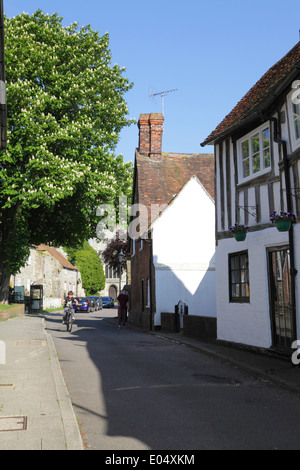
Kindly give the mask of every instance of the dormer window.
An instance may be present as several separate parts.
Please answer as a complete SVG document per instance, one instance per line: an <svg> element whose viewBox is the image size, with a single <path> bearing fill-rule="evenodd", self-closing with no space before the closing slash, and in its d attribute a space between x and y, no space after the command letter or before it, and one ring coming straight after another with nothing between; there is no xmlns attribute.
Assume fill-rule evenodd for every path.
<svg viewBox="0 0 300 470"><path fill-rule="evenodd" d="M241 182L246 179L250 179L255 177L270 170L271 164L270 135L270 130L268 126L264 125L249 134L238 142L239 160L239 181Z"/></svg>

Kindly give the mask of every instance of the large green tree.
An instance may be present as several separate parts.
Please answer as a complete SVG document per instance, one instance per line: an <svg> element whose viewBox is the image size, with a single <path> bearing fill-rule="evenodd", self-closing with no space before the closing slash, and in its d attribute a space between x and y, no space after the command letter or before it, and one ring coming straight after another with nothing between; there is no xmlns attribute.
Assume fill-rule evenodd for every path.
<svg viewBox="0 0 300 470"><path fill-rule="evenodd" d="M87 241L85 241L82 246L76 249L66 248L69 260L80 270L82 281L83 287L85 291L86 295L99 295L99 292L104 289L105 285L105 277L102 264L100 259L98 256L96 251L91 247Z"/></svg>
<svg viewBox="0 0 300 470"><path fill-rule="evenodd" d="M0 202L1 206L0 235L0 301L5 301L7 295L9 274L15 274L27 259L29 244L50 243L57 245L75 246L94 235L97 222L96 211L99 204L117 201L120 194L128 194L131 185L132 165L124 163L122 156L116 156L115 151L121 129L131 124L124 95L132 86L124 74L125 69L111 63L108 34L100 35L89 26L79 28L77 23L63 27L63 19L56 14L48 15L39 10L31 16L25 13L11 19L5 18L5 49L8 119L8 147L0 156Z"/></svg>

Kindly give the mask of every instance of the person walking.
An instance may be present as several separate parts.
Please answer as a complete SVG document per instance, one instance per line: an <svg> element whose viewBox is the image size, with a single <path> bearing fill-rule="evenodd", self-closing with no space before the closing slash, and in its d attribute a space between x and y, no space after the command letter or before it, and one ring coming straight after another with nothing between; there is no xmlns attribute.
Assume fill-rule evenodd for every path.
<svg viewBox="0 0 300 470"><path fill-rule="evenodd" d="M117 298L118 302L118 328L125 327L126 327L128 301L129 299L125 289L123 289Z"/></svg>

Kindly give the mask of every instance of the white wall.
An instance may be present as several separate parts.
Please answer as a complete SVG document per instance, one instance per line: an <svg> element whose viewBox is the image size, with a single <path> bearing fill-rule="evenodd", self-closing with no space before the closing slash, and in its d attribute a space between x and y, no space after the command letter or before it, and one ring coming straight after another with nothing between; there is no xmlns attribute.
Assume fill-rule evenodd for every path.
<svg viewBox="0 0 300 470"><path fill-rule="evenodd" d="M215 266L215 208L214 203L197 178L193 177L184 187L170 205L153 224L153 257L155 269L156 314L154 321L155 326L161 324L161 312L174 312L174 307L180 300L184 300L189 308L189 314L216 317Z"/></svg>
<svg viewBox="0 0 300 470"><path fill-rule="evenodd" d="M294 240L295 262L295 268L298 272L298 273L295 279L296 304L296 313L297 335L297 339L300 340L300 225L299 223L294 225Z"/></svg>
<svg viewBox="0 0 300 470"><path fill-rule="evenodd" d="M247 234L247 239L243 242L237 242L233 237L228 239L220 240L216 252L216 261L217 267L216 280L218 288L217 291L217 310L218 314L217 331L217 339L246 344L265 348L269 348L272 344L270 317L267 260L267 255L266 248L274 246L288 244L288 232L278 232L276 228L270 228L268 229ZM250 303L229 303L228 257L229 253L234 253L248 249L249 263ZM298 235L295 232L295 247L300 241L300 231L297 229ZM296 263L300 269L300 253L297 253ZM299 227L295 225L295 230Z"/></svg>
<svg viewBox="0 0 300 470"><path fill-rule="evenodd" d="M62 306L62 298L44 297L43 300L43 309L45 310L55 308L60 309Z"/></svg>

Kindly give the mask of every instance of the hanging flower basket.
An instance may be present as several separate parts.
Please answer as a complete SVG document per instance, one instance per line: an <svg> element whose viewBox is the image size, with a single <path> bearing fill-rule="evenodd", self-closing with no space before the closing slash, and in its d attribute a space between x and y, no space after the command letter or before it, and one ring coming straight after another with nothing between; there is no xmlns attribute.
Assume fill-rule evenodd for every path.
<svg viewBox="0 0 300 470"><path fill-rule="evenodd" d="M246 238L249 227L242 224L239 224L235 223L235 225L231 227L230 228L229 230L233 233L236 240L237 241L244 241Z"/></svg>
<svg viewBox="0 0 300 470"><path fill-rule="evenodd" d="M274 210L270 215L270 220L276 227L278 231L282 232L289 231L290 228L292 223L296 220L296 218L294 214L290 212L286 212L282 211L278 214Z"/></svg>
<svg viewBox="0 0 300 470"><path fill-rule="evenodd" d="M278 231L282 232L287 231L290 229L291 225L291 220L278 220L274 222Z"/></svg>
<svg viewBox="0 0 300 470"><path fill-rule="evenodd" d="M244 241L246 239L247 233L246 231L242 231L234 233L234 238L235 236L236 241Z"/></svg>

